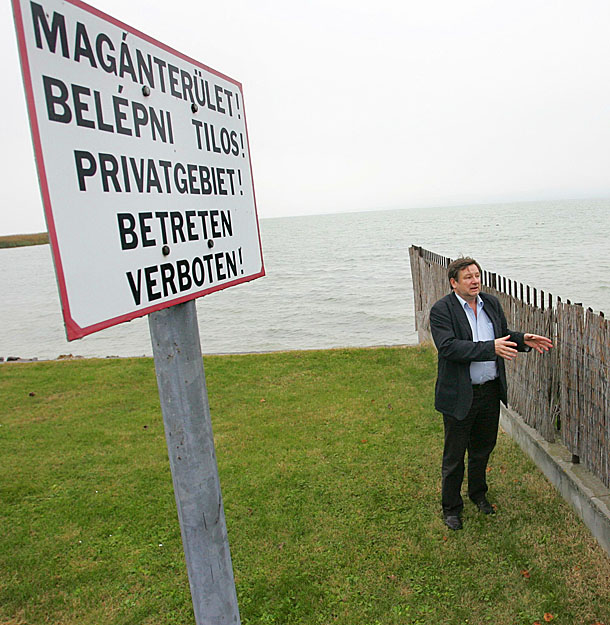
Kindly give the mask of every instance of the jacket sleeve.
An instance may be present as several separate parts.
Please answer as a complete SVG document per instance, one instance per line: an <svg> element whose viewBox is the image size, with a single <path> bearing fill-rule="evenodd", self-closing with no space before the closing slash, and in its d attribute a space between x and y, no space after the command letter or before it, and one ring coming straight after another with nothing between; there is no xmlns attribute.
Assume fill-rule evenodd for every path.
<svg viewBox="0 0 610 625"><path fill-rule="evenodd" d="M459 339L456 335L454 323L448 304L441 300L434 305L430 312L430 323L432 336L440 356L450 361L465 363L476 361L491 361L496 359L494 340L476 342L469 340ZM507 325L504 318L503 326Z"/></svg>

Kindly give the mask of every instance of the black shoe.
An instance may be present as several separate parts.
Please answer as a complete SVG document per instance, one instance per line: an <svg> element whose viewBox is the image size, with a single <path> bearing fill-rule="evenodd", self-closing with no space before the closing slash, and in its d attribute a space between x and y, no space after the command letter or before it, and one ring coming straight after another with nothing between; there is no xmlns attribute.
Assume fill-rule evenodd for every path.
<svg viewBox="0 0 610 625"><path fill-rule="evenodd" d="M474 503L480 511L487 515L495 514L495 510L486 498L484 498L479 501Z"/></svg>
<svg viewBox="0 0 610 625"><path fill-rule="evenodd" d="M460 516L456 515L445 515L444 518L444 524L452 530L461 530L463 527L462 522Z"/></svg>

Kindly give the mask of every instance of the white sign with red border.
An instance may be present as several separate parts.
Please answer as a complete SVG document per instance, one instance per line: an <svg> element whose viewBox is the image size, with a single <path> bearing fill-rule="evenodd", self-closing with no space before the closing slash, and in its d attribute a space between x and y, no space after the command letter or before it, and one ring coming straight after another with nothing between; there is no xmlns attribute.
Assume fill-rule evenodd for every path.
<svg viewBox="0 0 610 625"><path fill-rule="evenodd" d="M264 270L241 84L77 0L12 0L28 107L42 196L58 281L68 341L166 307L263 276Z"/></svg>

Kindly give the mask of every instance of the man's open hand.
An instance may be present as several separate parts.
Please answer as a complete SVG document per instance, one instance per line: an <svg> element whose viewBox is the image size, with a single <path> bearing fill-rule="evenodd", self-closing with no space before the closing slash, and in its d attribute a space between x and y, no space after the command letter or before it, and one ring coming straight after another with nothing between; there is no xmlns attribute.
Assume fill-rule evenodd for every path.
<svg viewBox="0 0 610 625"><path fill-rule="evenodd" d="M499 356L506 360L513 360L517 356L518 352L517 347L517 343L510 340L510 335L500 338L494 340L495 348L495 353Z"/></svg>
<svg viewBox="0 0 610 625"><path fill-rule="evenodd" d="M524 334L524 340L525 344L534 349L540 353L548 352L553 346L552 341L548 338L543 336L532 334Z"/></svg>

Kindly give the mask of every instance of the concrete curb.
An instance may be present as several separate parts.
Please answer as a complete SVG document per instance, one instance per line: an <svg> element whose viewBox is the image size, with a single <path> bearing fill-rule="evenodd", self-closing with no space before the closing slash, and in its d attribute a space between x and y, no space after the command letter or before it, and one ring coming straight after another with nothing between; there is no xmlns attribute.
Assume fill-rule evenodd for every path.
<svg viewBox="0 0 610 625"><path fill-rule="evenodd" d="M610 555L610 491L599 478L595 477L583 465L571 463L571 453L561 443L549 443L542 438L538 432L526 424L521 416L502 405L500 425L533 461L556 488L565 500L570 503L605 551Z"/></svg>

